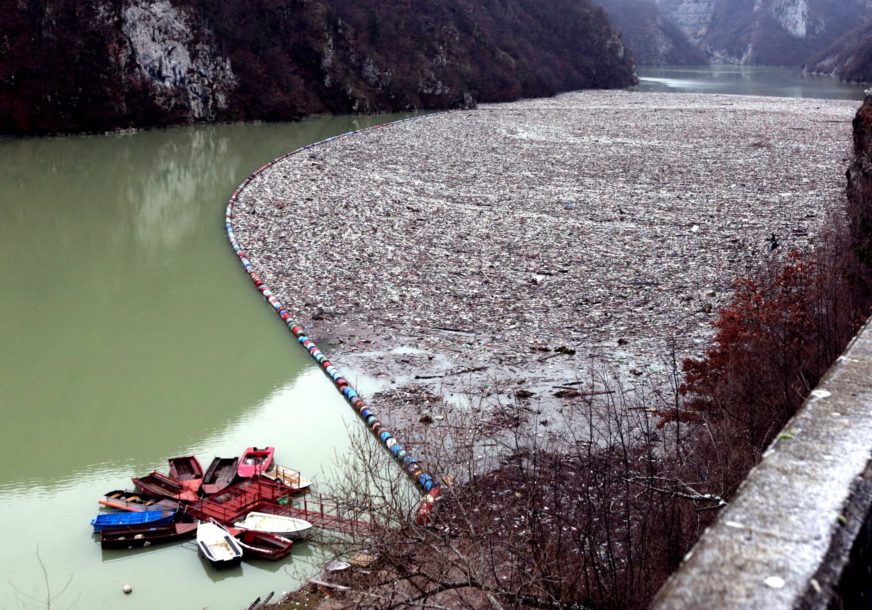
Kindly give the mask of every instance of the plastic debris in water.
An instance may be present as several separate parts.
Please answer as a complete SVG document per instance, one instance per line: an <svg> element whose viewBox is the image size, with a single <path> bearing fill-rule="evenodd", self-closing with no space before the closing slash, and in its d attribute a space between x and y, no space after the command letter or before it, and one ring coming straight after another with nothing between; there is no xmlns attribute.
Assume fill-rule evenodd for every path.
<svg viewBox="0 0 872 610"><path fill-rule="evenodd" d="M769 587L775 589L781 589L785 587L785 582L783 578L776 576L772 576L765 579L765 584Z"/></svg>

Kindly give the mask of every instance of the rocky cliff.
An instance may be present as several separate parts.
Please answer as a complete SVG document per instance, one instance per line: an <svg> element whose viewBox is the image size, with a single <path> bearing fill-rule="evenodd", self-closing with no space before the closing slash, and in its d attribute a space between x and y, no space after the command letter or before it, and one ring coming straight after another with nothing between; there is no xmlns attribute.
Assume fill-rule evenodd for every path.
<svg viewBox="0 0 872 610"><path fill-rule="evenodd" d="M433 0L423 3L403 0L141 0L0 0L0 133L13 134L88 131L221 120L286 120L312 113L386 111L470 106L477 101L504 101L581 88L623 87L635 82L633 60L602 10L585 0Z"/></svg>
<svg viewBox="0 0 872 610"><path fill-rule="evenodd" d="M810 58L803 67L807 71L815 73L829 75L846 81L861 82L872 82L872 21L852 30L840 38L824 51Z"/></svg>
<svg viewBox="0 0 872 610"><path fill-rule="evenodd" d="M872 13L872 3L868 0L656 0L661 9L685 32L690 40L700 46L715 62L745 64L801 66L811 56L822 51Z"/></svg>
<svg viewBox="0 0 872 610"><path fill-rule="evenodd" d="M853 134L854 156L847 172L847 194L848 204L847 209L852 239L857 254L867 273L872 272L872 90L868 90L863 104L858 111L853 121Z"/></svg>
<svg viewBox="0 0 872 610"><path fill-rule="evenodd" d="M689 41L686 34L650 0L594 0L605 9L613 25L620 31L625 43L632 52L637 65L696 65L709 63L708 57L701 49Z"/></svg>

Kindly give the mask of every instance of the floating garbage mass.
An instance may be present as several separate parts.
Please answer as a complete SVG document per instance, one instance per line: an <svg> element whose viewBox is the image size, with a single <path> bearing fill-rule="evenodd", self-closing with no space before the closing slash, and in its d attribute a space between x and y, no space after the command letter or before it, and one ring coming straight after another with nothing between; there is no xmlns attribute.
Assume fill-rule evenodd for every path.
<svg viewBox="0 0 872 610"><path fill-rule="evenodd" d="M418 522L423 525L428 521L433 506L442 491L432 477L379 420L377 414L360 396L328 358L306 334L302 326L294 321L291 315L268 286L254 270L251 262L236 240L233 228L234 207L241 193L251 181L264 171L284 159L336 140L352 137L364 131L384 128L384 124L339 135L308 145L286 154L258 168L243 181L230 197L225 214L225 229L232 248L257 289L286 325L297 341L319 365L345 399L355 410L371 431L375 435L423 493L424 497L418 511ZM392 123L401 123L419 120L425 117L413 117Z"/></svg>

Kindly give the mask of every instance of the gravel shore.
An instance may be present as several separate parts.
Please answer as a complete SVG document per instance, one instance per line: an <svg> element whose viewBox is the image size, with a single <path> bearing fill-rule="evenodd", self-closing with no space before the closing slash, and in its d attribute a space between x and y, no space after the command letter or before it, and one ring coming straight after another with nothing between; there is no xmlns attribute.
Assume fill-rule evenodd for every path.
<svg viewBox="0 0 872 610"><path fill-rule="evenodd" d="M712 337L711 322L730 295L732 282L789 249L810 249L821 234L828 208L841 205L856 102L798 99L599 91L578 93L431 116L337 140L283 160L256 177L240 194L233 228L256 269L288 309L377 410L389 412L392 425L403 425L426 414L439 420L446 410L500 404L540 419L549 418L587 387L588 370L593 362L631 386L662 387L669 382L672 346L678 359L701 354ZM779 247L769 253L773 233Z"/></svg>

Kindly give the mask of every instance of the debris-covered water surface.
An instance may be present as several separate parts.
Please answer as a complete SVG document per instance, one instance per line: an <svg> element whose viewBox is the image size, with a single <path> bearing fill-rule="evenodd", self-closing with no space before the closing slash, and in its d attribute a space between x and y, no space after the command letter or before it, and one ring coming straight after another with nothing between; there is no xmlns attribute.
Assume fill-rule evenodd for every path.
<svg viewBox="0 0 872 610"><path fill-rule="evenodd" d="M606 364L627 384L668 382L671 345L679 359L700 354L710 341L714 316L730 295L732 281L791 248L809 249L822 232L827 208L841 205L855 102L730 96L659 94L611 91L578 93L431 116L338 140L283 160L258 176L240 195L234 222L237 237L254 265L296 318L378 410L391 410L398 421L433 418L469 397L546 412L590 391L584 374L592 361Z"/></svg>

